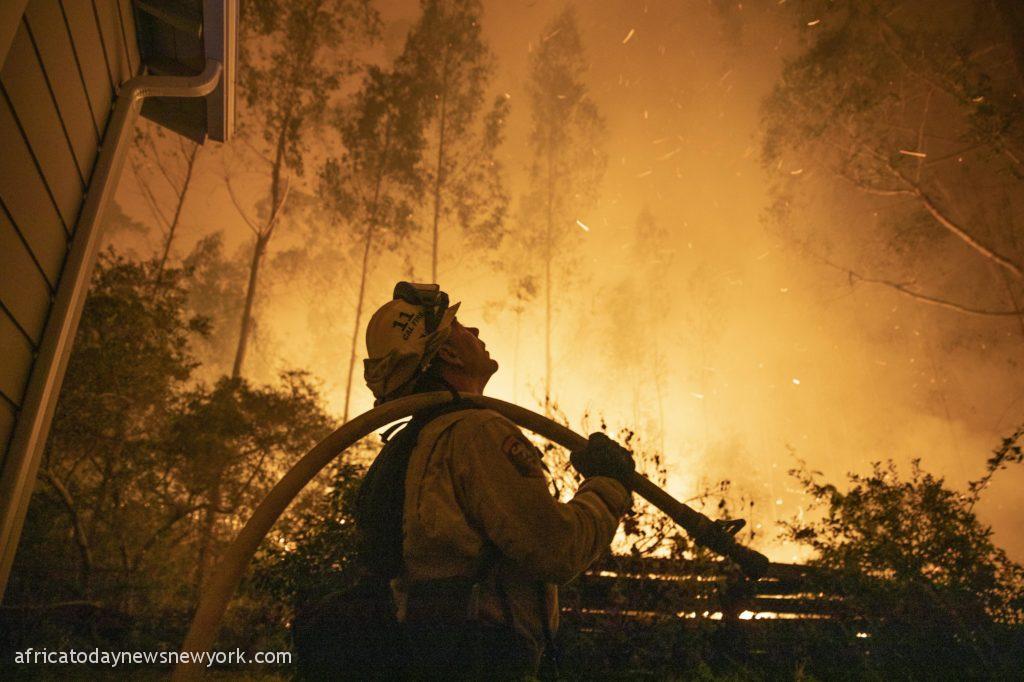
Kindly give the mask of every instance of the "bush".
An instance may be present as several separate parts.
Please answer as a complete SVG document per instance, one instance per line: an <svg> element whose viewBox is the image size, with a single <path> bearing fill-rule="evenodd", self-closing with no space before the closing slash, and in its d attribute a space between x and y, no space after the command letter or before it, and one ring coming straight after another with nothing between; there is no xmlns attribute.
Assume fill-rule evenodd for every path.
<svg viewBox="0 0 1024 682"><path fill-rule="evenodd" d="M823 569L820 588L843 595L842 622L872 638L864 661L868 668L895 675L1004 674L1019 670L1024 658L1020 627L1024 614L1024 569L992 543L992 530L978 520L973 508L991 475L1009 463L1020 460L1020 431L1005 441L989 462L985 476L969 485L967 494L948 488L944 480L922 470L919 459L912 462L909 479L901 478L893 462L875 463L869 475L849 474L849 487L845 491L819 480L821 476L802 465L791 472L812 500L807 520L795 519L783 524L786 538L814 549L817 556L810 564Z"/></svg>

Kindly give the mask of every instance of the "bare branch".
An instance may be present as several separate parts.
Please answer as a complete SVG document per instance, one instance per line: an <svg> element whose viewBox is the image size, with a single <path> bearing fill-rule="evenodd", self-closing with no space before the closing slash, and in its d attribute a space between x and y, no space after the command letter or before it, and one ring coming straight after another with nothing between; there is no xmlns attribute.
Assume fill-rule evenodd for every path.
<svg viewBox="0 0 1024 682"><path fill-rule="evenodd" d="M136 159L132 158L131 162L136 180L141 192L146 200L152 214L157 221L162 224L164 231L169 224L169 220L163 213L150 185Z"/></svg>
<svg viewBox="0 0 1024 682"><path fill-rule="evenodd" d="M837 264L823 257L812 254L814 258L829 266L846 274L851 281L858 280L868 283L882 285L897 291L915 300L961 313L989 317L1000 317L1019 316L1018 310L989 310L976 308L933 296L913 290L907 284L893 281L886 279L866 276L849 268Z"/></svg>
<svg viewBox="0 0 1024 682"><path fill-rule="evenodd" d="M38 475L55 491L68 512L72 526L73 536L78 547L82 563L81 574L84 592L88 593L93 564L92 551L84 528L76 506L70 493L66 487L49 469L41 468Z"/></svg>
<svg viewBox="0 0 1024 682"><path fill-rule="evenodd" d="M888 21L879 21L877 25L883 30L879 30L878 34L889 51L907 71L933 87L945 92L961 103L967 103L968 99L959 87L948 79L942 80L936 80L933 75L915 67L908 62L900 46L894 45L891 39L902 40L895 28Z"/></svg>
<svg viewBox="0 0 1024 682"><path fill-rule="evenodd" d="M176 193L180 193L180 188L178 183L164 165L162 160L164 155L157 149L153 138L150 134L145 136L150 148L150 155L146 155L154 164L166 181Z"/></svg>
<svg viewBox="0 0 1024 682"><path fill-rule="evenodd" d="M1024 268L1008 258L996 252L976 239L967 229L960 225L938 205L936 201L926 192L922 188L920 184L910 179L892 164L890 160L886 159L885 166L894 177L900 179L918 199L931 216L944 228L970 247L978 254L1011 272L1018 278L1024 277Z"/></svg>
<svg viewBox="0 0 1024 682"><path fill-rule="evenodd" d="M1019 169L1024 170L1024 162L1012 151L1004 147L1002 151L1005 156L1012 161L1015 166Z"/></svg>
<svg viewBox="0 0 1024 682"><path fill-rule="evenodd" d="M913 191L906 189L887 188L877 187L867 184L844 172L836 168L834 172L839 176L849 182L862 192L877 196L916 196Z"/></svg>
<svg viewBox="0 0 1024 682"><path fill-rule="evenodd" d="M226 173L224 177L229 196L238 213L246 223L252 232L259 238L261 230L256 222L249 218L235 194L229 177Z"/></svg>
<svg viewBox="0 0 1024 682"><path fill-rule="evenodd" d="M136 552L130 563L130 570L134 572L138 567L145 555L151 548L162 536L168 532L180 521L186 518L195 512L208 508L208 504L204 503L202 504L195 504L183 505L177 508L165 521L162 525L155 530Z"/></svg>
<svg viewBox="0 0 1024 682"><path fill-rule="evenodd" d="M262 152L255 147L249 140L243 137L237 138L254 153L260 160L264 161L267 165L272 166L274 165L273 161Z"/></svg>
<svg viewBox="0 0 1024 682"><path fill-rule="evenodd" d="M944 227L967 244L979 254L993 261L1019 278L1024 277L1024 268L1002 255L997 253L977 240L963 228L955 222L924 192L918 187L916 192L927 211Z"/></svg>

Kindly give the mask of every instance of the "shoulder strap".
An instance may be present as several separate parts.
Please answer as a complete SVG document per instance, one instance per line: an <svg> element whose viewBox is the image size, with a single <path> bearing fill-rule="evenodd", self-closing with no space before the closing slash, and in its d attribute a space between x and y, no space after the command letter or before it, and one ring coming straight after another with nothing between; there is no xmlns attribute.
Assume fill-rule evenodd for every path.
<svg viewBox="0 0 1024 682"><path fill-rule="evenodd" d="M472 404L454 400L453 401L418 413L399 430L389 429L384 446L367 471L357 493L354 514L359 537L361 561L366 571L386 579L400 575L404 567L402 553L405 488L405 481L411 454L424 427L434 419L451 412L476 408Z"/></svg>

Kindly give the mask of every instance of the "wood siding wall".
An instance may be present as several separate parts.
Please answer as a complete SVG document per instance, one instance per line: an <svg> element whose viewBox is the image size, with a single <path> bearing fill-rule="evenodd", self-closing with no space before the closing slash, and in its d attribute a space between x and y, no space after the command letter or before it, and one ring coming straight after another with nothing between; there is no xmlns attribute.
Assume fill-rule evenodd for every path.
<svg viewBox="0 0 1024 682"><path fill-rule="evenodd" d="M30 0L15 30L0 71L0 469L5 464L10 440L76 224L118 86L141 70L135 38L135 24L130 0Z"/></svg>

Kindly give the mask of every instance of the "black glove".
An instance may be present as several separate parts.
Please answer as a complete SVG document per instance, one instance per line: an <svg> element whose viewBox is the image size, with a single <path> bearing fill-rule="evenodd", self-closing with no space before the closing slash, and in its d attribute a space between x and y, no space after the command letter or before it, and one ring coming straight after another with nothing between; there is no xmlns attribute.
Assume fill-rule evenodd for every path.
<svg viewBox="0 0 1024 682"><path fill-rule="evenodd" d="M635 470L635 464L632 453L602 433L598 432L591 435L586 446L582 449L572 451L570 455L570 463L585 479L594 476L604 476L614 478L628 486L629 477Z"/></svg>

